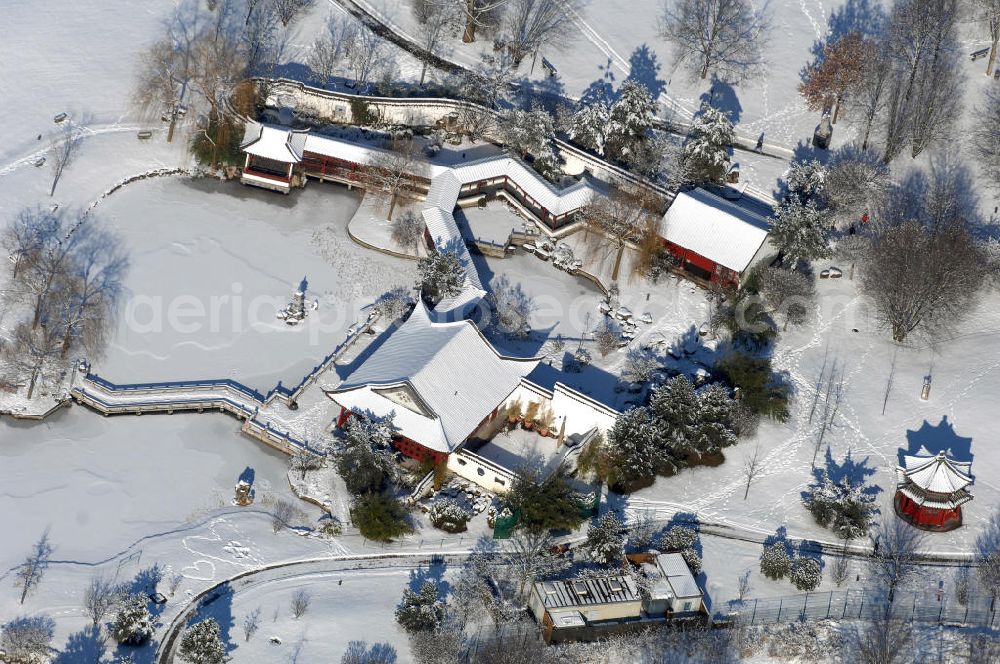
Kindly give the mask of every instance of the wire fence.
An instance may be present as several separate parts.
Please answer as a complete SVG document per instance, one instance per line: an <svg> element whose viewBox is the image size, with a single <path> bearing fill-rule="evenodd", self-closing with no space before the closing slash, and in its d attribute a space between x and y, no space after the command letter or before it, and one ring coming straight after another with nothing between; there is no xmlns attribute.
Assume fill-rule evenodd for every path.
<svg viewBox="0 0 1000 664"><path fill-rule="evenodd" d="M727 619L739 620L745 625L761 625L801 621L815 621L829 619L870 619L888 616L901 620L940 624L948 624L998 628L1000 624L995 597L987 594L970 595L963 604L942 590L930 592L897 592L890 603L883 593L850 590L811 593L773 598L763 598L731 601L727 605Z"/></svg>

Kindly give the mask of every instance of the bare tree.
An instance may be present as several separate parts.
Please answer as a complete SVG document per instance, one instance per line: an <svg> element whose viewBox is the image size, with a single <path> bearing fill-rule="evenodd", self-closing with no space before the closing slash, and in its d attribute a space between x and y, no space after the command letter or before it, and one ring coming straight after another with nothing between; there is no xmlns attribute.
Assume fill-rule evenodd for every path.
<svg viewBox="0 0 1000 664"><path fill-rule="evenodd" d="M527 589L536 580L555 576L567 569L571 563L563 557L552 553L555 544L548 532L532 533L522 529L513 536L502 550L500 563L506 565L517 589L516 597L523 598Z"/></svg>
<svg viewBox="0 0 1000 664"><path fill-rule="evenodd" d="M170 596L173 596L179 588L185 577L180 572L172 572L168 578L168 591Z"/></svg>
<svg viewBox="0 0 1000 664"><path fill-rule="evenodd" d="M650 379L661 364L650 346L644 346L630 349L627 354L621 370L622 378L632 383L644 383Z"/></svg>
<svg viewBox="0 0 1000 664"><path fill-rule="evenodd" d="M67 262L65 280L60 297L59 321L64 334L59 357L65 358L75 341L93 359L101 354L113 327L118 306L124 290L124 279L129 263L120 238L114 233L98 225L92 220L72 231L76 238L71 259Z"/></svg>
<svg viewBox="0 0 1000 664"><path fill-rule="evenodd" d="M15 586L21 589L20 604L23 604L26 597L40 582L47 568L53 548L49 540L49 533L46 529L33 546L31 551L17 571L15 577Z"/></svg>
<svg viewBox="0 0 1000 664"><path fill-rule="evenodd" d="M959 605L964 606L968 603L970 594L971 578L970 568L966 565L962 565L955 570L953 577L953 582L954 598Z"/></svg>
<svg viewBox="0 0 1000 664"><path fill-rule="evenodd" d="M82 139L82 129L71 120L67 119L62 126L61 130L52 136L48 152L49 162L53 175L53 179L49 195L52 196L67 166L74 160Z"/></svg>
<svg viewBox="0 0 1000 664"><path fill-rule="evenodd" d="M293 525L294 522L302 518L304 514L301 509L285 499L279 499L274 504L272 516L272 530L276 534L286 527Z"/></svg>
<svg viewBox="0 0 1000 664"><path fill-rule="evenodd" d="M308 591L301 589L296 590L291 599L290 607L292 614L295 619L299 618L307 612L311 601L311 597Z"/></svg>
<svg viewBox="0 0 1000 664"><path fill-rule="evenodd" d="M126 589L101 575L94 575L84 592L83 605L94 626L99 625L103 620L119 602L126 593Z"/></svg>
<svg viewBox="0 0 1000 664"><path fill-rule="evenodd" d="M919 575L921 571L919 553L925 542L925 534L894 515L891 510L883 514L874 535L875 548L867 563L868 574L877 589L886 592L888 601L892 603L896 590Z"/></svg>
<svg viewBox="0 0 1000 664"><path fill-rule="evenodd" d="M387 150L377 153L366 166L366 179L369 186L369 192L388 200L389 205L387 219L392 222L392 216L400 196L405 196L413 190L415 180L426 178L427 164L415 143L411 140L396 142L388 146Z"/></svg>
<svg viewBox="0 0 1000 664"><path fill-rule="evenodd" d="M307 10L313 5L315 0L271 0L273 6L283 26L287 26L298 18L301 14Z"/></svg>
<svg viewBox="0 0 1000 664"><path fill-rule="evenodd" d="M35 267L45 249L51 241L51 238L59 233L58 218L54 215L37 208L28 208L19 212L16 218L4 230L0 242L12 264L12 280L16 283L23 270L29 270Z"/></svg>
<svg viewBox="0 0 1000 664"><path fill-rule="evenodd" d="M835 225L841 228L847 228L858 223L866 213L871 214L882 207L890 187L889 170L887 166L874 152L865 150L852 144L839 149L835 152L827 169L824 193Z"/></svg>
<svg viewBox="0 0 1000 664"><path fill-rule="evenodd" d="M991 44L989 56L987 61L985 73L989 76L992 72L996 57L998 41L1000 41L1000 0L968 0L974 19L986 25L990 38Z"/></svg>
<svg viewBox="0 0 1000 664"><path fill-rule="evenodd" d="M746 481L745 488L744 500L748 498L749 489L752 483L762 474L765 469L764 461L760 454L760 447L758 442L751 454L745 455L743 469L743 476Z"/></svg>
<svg viewBox="0 0 1000 664"><path fill-rule="evenodd" d="M770 29L765 4L760 10L747 0L669 0L665 3L661 24L661 35L673 45L675 61L686 68L692 79L704 79L713 71L720 79L739 82L761 75L766 65L761 49Z"/></svg>
<svg viewBox="0 0 1000 664"><path fill-rule="evenodd" d="M975 111L984 120L978 123L973 131L972 142L972 151L979 160L979 166L983 172L987 185L995 191L1000 191L1000 91L993 87L988 87L986 93L984 104Z"/></svg>
<svg viewBox="0 0 1000 664"><path fill-rule="evenodd" d="M461 7L452 0L447 1L419 0L413 3L412 8L419 25L418 33L421 46L429 53L433 55L438 55L447 38L456 35L463 18ZM419 84L423 85L426 76L427 64L426 60L422 60L421 74Z"/></svg>
<svg viewBox="0 0 1000 664"><path fill-rule="evenodd" d="M422 218L418 216L412 210L406 209L402 215L393 222L391 232L391 238L394 243L406 250L415 252L424 238L425 224Z"/></svg>
<svg viewBox="0 0 1000 664"><path fill-rule="evenodd" d="M921 651L914 644L915 634L912 622L892 617L887 612L872 611L871 618L855 624L849 629L841 643L841 655L844 661L856 662L858 664L903 664L911 661L912 653Z"/></svg>
<svg viewBox="0 0 1000 664"><path fill-rule="evenodd" d="M350 51L347 53L356 84L361 90L367 87L375 72L386 66L390 49L385 40L368 27L362 24L356 30Z"/></svg>
<svg viewBox="0 0 1000 664"><path fill-rule="evenodd" d="M620 337L617 327L609 318L603 318L594 331L593 335L599 351L603 357L617 348Z"/></svg>
<svg viewBox="0 0 1000 664"><path fill-rule="evenodd" d="M862 290L875 304L879 321L891 330L894 341L901 342L916 329L933 336L956 325L970 308L984 279L983 259L981 251L964 223L957 221L935 229L926 228L916 221L908 221L884 230L874 236L860 266ZM954 265L961 265L963 269L955 270Z"/></svg>
<svg viewBox="0 0 1000 664"><path fill-rule="evenodd" d="M314 75L318 76L323 85L328 85L335 74L340 64L351 52L357 32L357 23L350 17L338 14L331 14L328 18L323 32L314 42L307 60L308 64Z"/></svg>
<svg viewBox="0 0 1000 664"><path fill-rule="evenodd" d="M258 630L260 626L261 608L258 607L244 617L242 624L242 628L245 636L245 642L248 642Z"/></svg>
<svg viewBox="0 0 1000 664"><path fill-rule="evenodd" d="M59 361L61 350L61 339L55 326L42 325L33 330L28 322L22 322L15 327L10 341L3 346L3 354L7 365L17 379L28 380L27 398L32 400L36 387L40 384L45 385L56 381L65 369L65 365Z"/></svg>
<svg viewBox="0 0 1000 664"><path fill-rule="evenodd" d="M761 271L761 292L772 311L784 313L784 330L790 323L798 325L804 322L815 300L815 284L812 278L796 270L791 270L775 267L767 267Z"/></svg>
<svg viewBox="0 0 1000 664"><path fill-rule="evenodd" d="M738 577L737 584L737 596L739 601L743 602L752 590L752 584L750 580L752 569L747 569Z"/></svg>
<svg viewBox="0 0 1000 664"><path fill-rule="evenodd" d="M974 551L978 577L981 585L988 590L995 597L1000 596L1000 508L993 512L987 525L977 537Z"/></svg>
<svg viewBox="0 0 1000 664"><path fill-rule="evenodd" d="M643 198L640 192L616 186L608 196L596 196L579 212L586 223L591 241L601 245L609 243L617 249L615 261L611 276L612 280L618 280L622 259L626 246L640 242L649 233L654 232L659 217Z"/></svg>
<svg viewBox="0 0 1000 664"><path fill-rule="evenodd" d="M4 624L0 633L0 652L4 653L7 661L15 663L47 662L50 658L50 645L54 635L55 623L53 619L46 614L31 616L24 616L13 619Z"/></svg>
<svg viewBox="0 0 1000 664"><path fill-rule="evenodd" d="M890 67L886 66L888 49L886 44L878 42L873 49L865 51L860 74L846 95L846 104L850 114L860 119L863 125L861 149L868 150L871 132L877 118L882 114L887 102L886 97L890 79Z"/></svg>
<svg viewBox="0 0 1000 664"><path fill-rule="evenodd" d="M475 41L477 31L484 31L491 34L500 26L504 10L511 0L435 0L439 2L455 2L464 15L465 26L462 39L466 44Z"/></svg>
<svg viewBox="0 0 1000 664"><path fill-rule="evenodd" d="M580 0L511 0L506 9L504 26L507 45L516 68L529 53L533 56L532 71L540 48L547 43L565 44L573 34L574 28L573 18L580 7Z"/></svg>
<svg viewBox="0 0 1000 664"><path fill-rule="evenodd" d="M304 480L306 476L307 472L321 468L324 461L324 456L313 451L307 448L302 447L296 449L290 460L290 470L300 473L300 478Z"/></svg>

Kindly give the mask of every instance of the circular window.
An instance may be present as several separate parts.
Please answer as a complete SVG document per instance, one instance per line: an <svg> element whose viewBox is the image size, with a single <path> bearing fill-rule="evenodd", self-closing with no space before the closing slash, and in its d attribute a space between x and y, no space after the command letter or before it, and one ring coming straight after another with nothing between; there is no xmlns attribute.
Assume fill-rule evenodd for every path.
<svg viewBox="0 0 1000 664"><path fill-rule="evenodd" d="M477 474L480 476L484 476L485 474L485 472L483 468L478 468L477 470Z"/></svg>

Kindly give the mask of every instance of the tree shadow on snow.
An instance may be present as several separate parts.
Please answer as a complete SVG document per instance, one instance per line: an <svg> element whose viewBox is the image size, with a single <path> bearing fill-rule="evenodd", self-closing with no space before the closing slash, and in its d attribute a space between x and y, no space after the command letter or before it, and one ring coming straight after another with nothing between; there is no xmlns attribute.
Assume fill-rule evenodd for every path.
<svg viewBox="0 0 1000 664"><path fill-rule="evenodd" d="M630 70L626 80L633 80L645 86L649 92L651 97L655 101L666 89L666 81L659 77L661 66L655 53L646 44L642 44L633 51L629 58Z"/></svg>
<svg viewBox="0 0 1000 664"><path fill-rule="evenodd" d="M409 589L415 592L419 590L423 583L429 581L436 583L438 587L438 595L442 599L448 595L450 591L450 584L446 581L444 577L447 570L447 563L443 560L439 562L432 561L428 566L421 566L416 569L410 571L408 583Z"/></svg>
<svg viewBox="0 0 1000 664"><path fill-rule="evenodd" d="M226 648L227 653L231 652L237 647L231 635L235 625L235 618L233 614L233 600L234 592L229 582L224 582L200 600L189 625L211 618L215 619L220 629L220 637Z"/></svg>
<svg viewBox="0 0 1000 664"><path fill-rule="evenodd" d="M962 461L973 461L973 455L971 451L972 438L960 436L954 431L954 426L945 414L937 425L931 425L926 419L918 430L908 430L906 434L907 442L907 448L899 450L899 461L901 466L905 455L916 455L922 451L935 455L941 452L945 452L956 459Z"/></svg>
<svg viewBox="0 0 1000 664"><path fill-rule="evenodd" d="M70 635L62 651L52 660L53 664L80 664L100 661L107 652L107 641L99 626L90 625L81 630Z"/></svg>
<svg viewBox="0 0 1000 664"><path fill-rule="evenodd" d="M699 109L706 104L718 110L726 112L731 122L735 125L739 123L743 109L735 89L730 83L720 79L712 73L710 89L699 96Z"/></svg>
<svg viewBox="0 0 1000 664"><path fill-rule="evenodd" d="M379 643L373 644L369 647L366 641L350 641L340 661L346 664L396 664L398 660L397 650L388 643Z"/></svg>

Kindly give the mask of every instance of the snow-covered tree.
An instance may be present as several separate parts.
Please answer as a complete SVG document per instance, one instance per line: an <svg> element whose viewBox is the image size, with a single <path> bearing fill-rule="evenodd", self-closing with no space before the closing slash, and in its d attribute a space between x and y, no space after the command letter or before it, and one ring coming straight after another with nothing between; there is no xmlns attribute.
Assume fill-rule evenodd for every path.
<svg viewBox="0 0 1000 664"><path fill-rule="evenodd" d="M433 0L439 2L457 2L463 13L465 24L462 40L467 43L475 41L477 32L485 32L489 35L494 34L501 24L505 8L510 0Z"/></svg>
<svg viewBox="0 0 1000 664"><path fill-rule="evenodd" d="M720 79L739 82L760 75L765 67L762 48L769 32L769 23L763 8L758 10L750 0L669 0L665 3L661 26L662 36L673 45L676 64L683 65L693 80L704 79L712 72Z"/></svg>
<svg viewBox="0 0 1000 664"><path fill-rule="evenodd" d="M829 238L830 222L828 213L822 210L812 201L802 204L796 197L790 197L779 206L771 220L771 237L775 245L792 265L810 262L830 255Z"/></svg>
<svg viewBox="0 0 1000 664"><path fill-rule="evenodd" d="M277 15L283 26L287 26L298 18L301 14L312 6L315 0L271 0L273 6Z"/></svg>
<svg viewBox="0 0 1000 664"><path fill-rule="evenodd" d="M613 427L609 432L604 447L606 451L608 482L613 486L637 486L651 483L663 463L662 445L657 430L647 408L638 407L626 411L618 416Z"/></svg>
<svg viewBox="0 0 1000 664"><path fill-rule="evenodd" d="M426 257L419 259L417 267L419 276L417 287L425 298L434 303L459 294L462 290L466 274L463 266L456 252L446 250L432 252Z"/></svg>
<svg viewBox="0 0 1000 664"><path fill-rule="evenodd" d="M352 17L336 12L328 17L325 28L317 39L313 43L306 61L313 75L324 87L329 84L340 67L351 48L357 29L357 24Z"/></svg>
<svg viewBox="0 0 1000 664"><path fill-rule="evenodd" d="M992 87L987 87L984 103L976 112L985 119L978 123L973 131L973 137L972 150L979 160L980 166L984 173L986 185L995 191L1000 190L1000 129L997 124L1000 120L1000 92ZM1000 0L996 2L1000 6Z"/></svg>
<svg viewBox="0 0 1000 664"><path fill-rule="evenodd" d="M835 225L840 228L847 228L853 224L858 224L865 213L872 214L882 206L890 186L888 165L873 151L861 149L855 146L845 146L834 153L829 164L825 181L825 195Z"/></svg>
<svg viewBox="0 0 1000 664"><path fill-rule="evenodd" d="M926 533L914 527L891 512L882 515L874 534L874 539L878 545L867 562L867 568L869 580L876 590L887 591L889 602L893 600L894 592L901 586L920 576L923 572L920 553L926 542Z"/></svg>
<svg viewBox="0 0 1000 664"><path fill-rule="evenodd" d="M541 109L527 111L516 109L501 112L497 128L499 140L519 157L530 160L535 170L548 179L554 179L561 173L560 160L552 140L555 132L553 118L549 113Z"/></svg>
<svg viewBox="0 0 1000 664"><path fill-rule="evenodd" d="M617 251L611 277L614 281L619 278L622 259L627 246L639 243L645 238L655 233L655 226L661 215L661 211L657 207L659 201L648 197L639 189L622 186L614 186L608 195L595 195L580 211L580 216L587 225L587 240L598 248L611 244Z"/></svg>
<svg viewBox="0 0 1000 664"><path fill-rule="evenodd" d="M572 116L568 133L572 141L600 155L604 155L608 125L610 120L610 109L606 101L602 97L589 102L582 102L577 110Z"/></svg>
<svg viewBox="0 0 1000 664"><path fill-rule="evenodd" d="M317 470L323 466L324 456L307 448L297 448L290 458L289 465L290 470L299 474L301 479L305 479L306 475L309 471Z"/></svg>
<svg viewBox="0 0 1000 664"><path fill-rule="evenodd" d="M692 383L685 375L679 375L674 377L653 391L650 401L650 406L659 438L670 450L672 457L683 458L688 452L693 450L694 442L700 423L700 409L699 400Z"/></svg>
<svg viewBox="0 0 1000 664"><path fill-rule="evenodd" d="M993 511L987 524L977 537L974 552L978 578L982 586L995 596L1000 595L1000 508Z"/></svg>
<svg viewBox="0 0 1000 664"><path fill-rule="evenodd" d="M604 135L605 151L610 158L628 162L631 158L639 145L647 140L647 132L652 126L656 111L656 103L651 97L647 87L634 79L627 79L619 89L617 98L610 108Z"/></svg>
<svg viewBox="0 0 1000 664"><path fill-rule="evenodd" d="M813 200L820 207L825 207L825 192L827 171L823 164L817 160L792 161L785 177L786 198L794 196L803 204Z"/></svg>
<svg viewBox="0 0 1000 664"><path fill-rule="evenodd" d="M69 120L65 120L59 132L51 139L48 155L48 161L53 174L52 184L50 190L50 196L52 196L67 166L74 161L83 137L83 133L81 127Z"/></svg>
<svg viewBox="0 0 1000 664"><path fill-rule="evenodd" d="M408 632L427 631L433 631L437 629L443 620L445 611L443 603L439 598L439 586L433 581L428 580L423 582L417 592L408 588L404 590L402 600L395 613L397 622Z"/></svg>
<svg viewBox="0 0 1000 664"><path fill-rule="evenodd" d="M298 619L307 612L311 602L311 595L305 588L299 588L294 592L290 601L290 612L294 619Z"/></svg>
<svg viewBox="0 0 1000 664"><path fill-rule="evenodd" d="M86 612L91 619L94 626L99 625L107 614L123 599L124 588L120 585L101 575L94 575L84 592L83 605Z"/></svg>
<svg viewBox="0 0 1000 664"><path fill-rule="evenodd" d="M148 608L148 598L139 592L127 596L121 601L111 629L111 637L120 644L139 645L148 640L153 634L152 620Z"/></svg>
<svg viewBox="0 0 1000 664"><path fill-rule="evenodd" d="M451 499L438 499L433 502L428 513L429 520L437 528L450 533L464 532L467 528L466 526L472 515L456 501Z"/></svg>
<svg viewBox="0 0 1000 664"><path fill-rule="evenodd" d="M813 558L801 557L797 557L792 564L790 575L790 580L797 589L801 591L811 592L817 588L822 580L822 568L820 562Z"/></svg>
<svg viewBox="0 0 1000 664"><path fill-rule="evenodd" d="M44 614L29 616L24 616L11 619L0 627L0 652L4 653L4 661L13 664L43 664L50 660L50 645L54 635L55 623L52 618Z"/></svg>
<svg viewBox="0 0 1000 664"><path fill-rule="evenodd" d="M440 629L432 632L414 632L409 635L410 650L416 664L453 664L460 661L466 650L462 632L457 626L450 625L446 622Z"/></svg>
<svg viewBox="0 0 1000 664"><path fill-rule="evenodd" d="M626 534L623 523L614 512L609 511L600 517L596 523L590 526L583 546L592 560L602 565L612 565L620 561L623 557Z"/></svg>
<svg viewBox="0 0 1000 664"><path fill-rule="evenodd" d="M364 90L379 71L385 69L389 63L391 55L391 50L387 42L379 35L366 25L360 23L356 29L347 56L357 88Z"/></svg>
<svg viewBox="0 0 1000 664"><path fill-rule="evenodd" d="M683 155L686 175L695 183L723 183L730 167L729 148L735 140L735 133L732 123L725 112L705 104L694 120L689 137L684 146Z"/></svg>
<svg viewBox="0 0 1000 664"><path fill-rule="evenodd" d="M391 417L383 420L374 420L351 413L344 425L344 440L338 455L338 469L349 491L356 494L379 490L387 479L395 477L396 467L392 443L394 432L394 426Z"/></svg>
<svg viewBox="0 0 1000 664"><path fill-rule="evenodd" d="M702 561L695 548L698 538L697 530L686 526L674 525L667 530L656 543L657 549L666 552L677 552L681 554L693 574L698 575L702 568Z"/></svg>
<svg viewBox="0 0 1000 664"><path fill-rule="evenodd" d="M400 197L406 197L413 189L414 180L426 176L427 164L416 144L412 140L394 141L387 146L387 150L376 153L366 165L365 179L368 193L388 200L387 220L392 221L393 213Z"/></svg>
<svg viewBox="0 0 1000 664"><path fill-rule="evenodd" d="M509 56L504 50L497 54L482 54L480 62L475 69L464 73L460 86L460 92L463 97L480 103L490 109L498 108L498 103L506 97L509 88L515 77L515 69ZM465 113L462 119L463 128L469 133L471 124L479 125L481 129L492 126L493 118L491 114ZM475 131L474 136L485 132Z"/></svg>
<svg viewBox="0 0 1000 664"><path fill-rule="evenodd" d="M713 383L698 390L698 413L697 422L691 440L693 450L700 454L711 454L722 448L734 445L738 440L733 424L734 415L737 404L730 396L727 388L719 383Z"/></svg>
<svg viewBox="0 0 1000 664"><path fill-rule="evenodd" d="M463 17L459 6L453 1L418 0L412 4L411 8L418 24L417 32L420 44L424 50L432 55L440 55L449 37L454 37L460 26ZM419 84L423 85L426 76L427 64L426 60L422 59Z"/></svg>
<svg viewBox="0 0 1000 664"><path fill-rule="evenodd" d="M791 572L792 562L788 552L786 544L782 541L778 541L769 546L765 546L760 562L761 573L765 575L768 579L777 580L782 579Z"/></svg>
<svg viewBox="0 0 1000 664"><path fill-rule="evenodd" d="M375 311L383 318L386 323L390 323L399 319L411 309L414 303L410 290L403 286L399 286L386 292L378 299L374 305Z"/></svg>
<svg viewBox="0 0 1000 664"><path fill-rule="evenodd" d="M493 310L495 317L495 325L500 332L511 337L520 338L527 336L530 331L530 317L533 307L532 300L519 285L512 284L506 275L501 275L495 279L491 285L488 300Z"/></svg>
<svg viewBox="0 0 1000 664"><path fill-rule="evenodd" d="M846 475L835 483L825 470L817 476L817 480L810 488L804 499L805 505L819 525L828 527L843 539L856 539L866 536L873 520L876 508L874 504L875 498L864 482L853 482Z"/></svg>
<svg viewBox="0 0 1000 664"><path fill-rule="evenodd" d="M189 627L184 633L177 653L181 659L194 664L223 664L227 660L226 647L221 638L220 626L214 618L208 618Z"/></svg>

